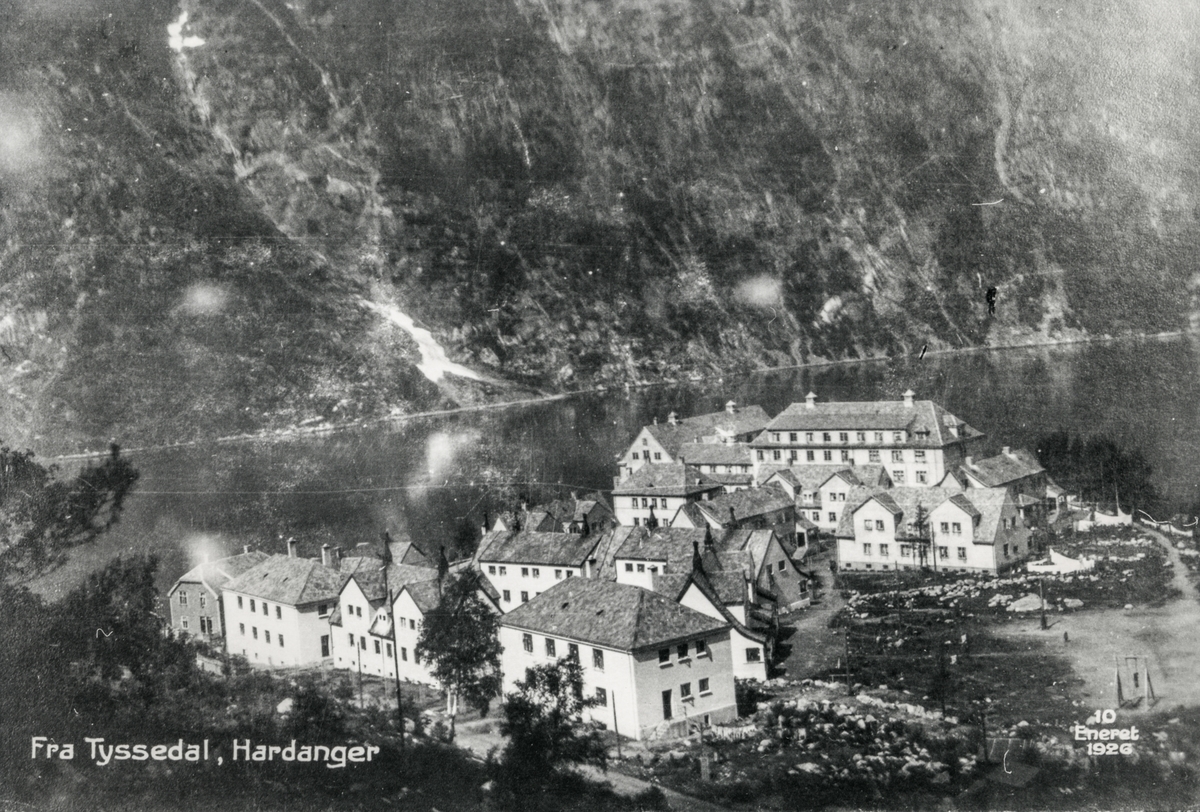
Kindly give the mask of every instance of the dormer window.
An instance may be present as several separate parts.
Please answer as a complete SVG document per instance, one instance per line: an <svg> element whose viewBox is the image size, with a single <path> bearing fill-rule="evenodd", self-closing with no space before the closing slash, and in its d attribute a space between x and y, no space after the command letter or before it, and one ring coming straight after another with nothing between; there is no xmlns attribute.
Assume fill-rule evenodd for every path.
<svg viewBox="0 0 1200 812"><path fill-rule="evenodd" d="M893 443L902 443L904 440L904 436L903 432L893 432Z"/></svg>
<svg viewBox="0 0 1200 812"><path fill-rule="evenodd" d="M832 441L832 436L830 432L823 432L822 436L823 442L828 443Z"/></svg>
<svg viewBox="0 0 1200 812"><path fill-rule="evenodd" d="M772 442L780 442L780 437L781 437L780 433L776 432L772 432L771 436Z"/></svg>

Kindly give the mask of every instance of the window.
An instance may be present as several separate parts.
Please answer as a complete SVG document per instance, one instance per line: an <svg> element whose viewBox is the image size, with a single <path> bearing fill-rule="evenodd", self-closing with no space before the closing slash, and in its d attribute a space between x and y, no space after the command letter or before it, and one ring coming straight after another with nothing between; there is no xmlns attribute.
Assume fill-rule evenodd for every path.
<svg viewBox="0 0 1200 812"><path fill-rule="evenodd" d="M250 599L249 606L252 613L256 612L256 603L255 599Z"/></svg>
<svg viewBox="0 0 1200 812"><path fill-rule="evenodd" d="M239 631L240 635L244 636L245 634L245 624L243 623L239 623Z"/></svg>
<svg viewBox="0 0 1200 812"><path fill-rule="evenodd" d="M642 573L640 572L645 572L645 566L643 563L639 563L638 565L637 563L637 572Z"/></svg>
<svg viewBox="0 0 1200 812"><path fill-rule="evenodd" d="M771 563L767 563L766 566L766 574L771 574L773 565Z"/></svg>
<svg viewBox="0 0 1200 812"><path fill-rule="evenodd" d="M268 604L264 601L262 605L263 612L264 616L268 616L269 614L269 608Z"/></svg>
<svg viewBox="0 0 1200 812"><path fill-rule="evenodd" d="M648 567L648 571L652 574L656 574L658 571L658 567L655 565L651 565Z"/></svg>
<svg viewBox="0 0 1200 812"><path fill-rule="evenodd" d="M366 642L366 636L360 636L359 641L360 649L365 650L367 649Z"/></svg>
<svg viewBox="0 0 1200 812"><path fill-rule="evenodd" d="M832 450L825 450L823 453L823 459L826 461L832 461Z"/></svg>
<svg viewBox="0 0 1200 812"><path fill-rule="evenodd" d="M898 444L904 442L904 436L903 432L898 432L893 432L893 437L892 435L893 442Z"/></svg>
<svg viewBox="0 0 1200 812"><path fill-rule="evenodd" d="M417 628L417 624L415 619L409 619L409 626L410 630L414 630Z"/></svg>
<svg viewBox="0 0 1200 812"><path fill-rule="evenodd" d="M809 463L815 461L815 450L806 450L806 459Z"/></svg>
<svg viewBox="0 0 1200 812"><path fill-rule="evenodd" d="M243 599L241 595L237 596L237 605L239 609L243 609Z"/></svg>
<svg viewBox="0 0 1200 812"><path fill-rule="evenodd" d="M967 548L963 547L957 547L958 560L963 561L967 561Z"/></svg>
<svg viewBox="0 0 1200 812"><path fill-rule="evenodd" d="M691 687L691 683L684 683L680 685L680 695L681 699L690 699L692 695Z"/></svg>
<svg viewBox="0 0 1200 812"><path fill-rule="evenodd" d="M761 662L761 648L757 647L748 647L746 650L746 662Z"/></svg>
<svg viewBox="0 0 1200 812"><path fill-rule="evenodd" d="M528 591L521 591L521 602L524 603L529 601L529 595Z"/></svg>
<svg viewBox="0 0 1200 812"><path fill-rule="evenodd" d="M670 659L670 651L669 647L664 649L660 649L658 653L659 663L661 664L665 664L669 663Z"/></svg>
<svg viewBox="0 0 1200 812"><path fill-rule="evenodd" d="M861 443L866 443L866 437L865 432L856 432L856 442Z"/></svg>
<svg viewBox="0 0 1200 812"><path fill-rule="evenodd" d="M503 590L502 597L504 602L511 602L511 595L510 590Z"/></svg>
<svg viewBox="0 0 1200 812"><path fill-rule="evenodd" d="M849 462L852 460L851 451L844 449L841 452L841 461L845 462Z"/></svg>
<svg viewBox="0 0 1200 812"><path fill-rule="evenodd" d="M385 646L386 656L391 660L394 656L394 651L393 647L391 643L386 643Z"/></svg>
<svg viewBox="0 0 1200 812"><path fill-rule="evenodd" d="M604 670L604 654L603 650L593 648L593 667L598 670Z"/></svg>
<svg viewBox="0 0 1200 812"><path fill-rule="evenodd" d="M605 688L597 687L595 690L596 703L598 706L607 707L608 703L607 692Z"/></svg>
<svg viewBox="0 0 1200 812"><path fill-rule="evenodd" d="M865 519L864 522L864 529L869 531L873 529L874 523L872 519Z"/></svg>
<svg viewBox="0 0 1200 812"><path fill-rule="evenodd" d="M252 635L253 639L258 639L258 631L257 627L252 627Z"/></svg>
<svg viewBox="0 0 1200 812"><path fill-rule="evenodd" d="M497 573L501 576L505 576L507 573L506 568L507 570L506 566L499 566L499 573Z"/></svg>
<svg viewBox="0 0 1200 812"><path fill-rule="evenodd" d="M206 595L202 592L199 597L199 605L202 610L207 607Z"/></svg>
<svg viewBox="0 0 1200 812"><path fill-rule="evenodd" d="M882 531L885 529L883 520L875 520L875 529L878 531Z"/></svg>
<svg viewBox="0 0 1200 812"><path fill-rule="evenodd" d="M648 504L648 498L642 498L641 501L641 507L646 509L649 505Z"/></svg>
<svg viewBox="0 0 1200 812"><path fill-rule="evenodd" d="M872 449L868 451L868 461L871 463L881 463L881 455L879 449Z"/></svg>
<svg viewBox="0 0 1200 812"><path fill-rule="evenodd" d="M782 455L780 450L777 449L772 452L773 459L777 461L782 459Z"/></svg>
<svg viewBox="0 0 1200 812"><path fill-rule="evenodd" d="M551 638L545 638L545 652L546 656L552 657L556 656L556 641Z"/></svg>
<svg viewBox="0 0 1200 812"><path fill-rule="evenodd" d="M521 570L521 576L524 577L529 577L529 568L527 567L522 567Z"/></svg>
<svg viewBox="0 0 1200 812"><path fill-rule="evenodd" d="M889 545L885 544L879 544L879 553L881 557L889 557Z"/></svg>
<svg viewBox="0 0 1200 812"><path fill-rule="evenodd" d="M927 472L923 470L920 470L915 473L915 479L917 483L925 484L928 481L927 476Z"/></svg>
<svg viewBox="0 0 1200 812"><path fill-rule="evenodd" d="M578 645L573 643L568 643L568 658L576 662L580 661L579 660L579 649Z"/></svg>
<svg viewBox="0 0 1200 812"><path fill-rule="evenodd" d="M839 432L839 438L840 442L845 443L849 443L849 436L847 432Z"/></svg>
<svg viewBox="0 0 1200 812"><path fill-rule="evenodd" d="M939 559L944 560L949 559L949 548L946 546L938 546L938 555Z"/></svg>
<svg viewBox="0 0 1200 812"><path fill-rule="evenodd" d="M765 457L764 456L764 452L763 450L759 450L756 452L757 456L757 460L760 461L764 461Z"/></svg>
<svg viewBox="0 0 1200 812"><path fill-rule="evenodd" d="M806 442L810 444L814 442L814 432L806 432Z"/></svg>
<svg viewBox="0 0 1200 812"><path fill-rule="evenodd" d="M911 546L902 544L899 548L899 553L901 557L910 557L911 553Z"/></svg>
<svg viewBox="0 0 1200 812"><path fill-rule="evenodd" d="M708 651L705 641L701 640L697 640L695 646L696 644L696 655L697 657L705 655Z"/></svg>
<svg viewBox="0 0 1200 812"><path fill-rule="evenodd" d="M324 617L328 616L329 612L328 604L323 603L318 605L318 611L319 617Z"/></svg>
<svg viewBox="0 0 1200 812"><path fill-rule="evenodd" d="M535 578L539 578L540 576L540 569L538 568L533 568L532 571L532 577Z"/></svg>
<svg viewBox="0 0 1200 812"><path fill-rule="evenodd" d="M488 570L489 575L496 575L496 569L495 565L489 565Z"/></svg>
<svg viewBox="0 0 1200 812"><path fill-rule="evenodd" d="M923 450L914 450L914 457L917 462L924 462L926 459L926 452Z"/></svg>
<svg viewBox="0 0 1200 812"><path fill-rule="evenodd" d="M638 517L634 517L633 522L633 523L635 527L640 526L640 518Z"/></svg>
<svg viewBox="0 0 1200 812"><path fill-rule="evenodd" d="M945 534L949 534L949 523L945 522L941 522L939 528L941 533Z"/></svg>
<svg viewBox="0 0 1200 812"><path fill-rule="evenodd" d="M1009 544L1004 544L1003 547L1003 553L1004 557L1008 557L1009 553Z"/></svg>
<svg viewBox="0 0 1200 812"><path fill-rule="evenodd" d="M772 442L780 442L781 435L777 432L773 432L771 435Z"/></svg>
<svg viewBox="0 0 1200 812"><path fill-rule="evenodd" d="M381 654L381 643L377 638L374 642L374 654Z"/></svg>
<svg viewBox="0 0 1200 812"><path fill-rule="evenodd" d="M789 432L789 442L794 443L798 442L798 433L794 432Z"/></svg>
<svg viewBox="0 0 1200 812"><path fill-rule="evenodd" d="M687 642L677 645L677 654L680 659L686 659L688 656L689 648Z"/></svg>
<svg viewBox="0 0 1200 812"><path fill-rule="evenodd" d="M522 635L523 649L528 653L532 653L533 649L533 639L531 634L526 633Z"/></svg>
<svg viewBox="0 0 1200 812"><path fill-rule="evenodd" d="M648 439L644 437L643 436L642 441L643 446L649 445L648 444Z"/></svg>
<svg viewBox="0 0 1200 812"><path fill-rule="evenodd" d="M182 606L188 606L188 600L186 591L181 590L179 593L179 604Z"/></svg>
<svg viewBox="0 0 1200 812"><path fill-rule="evenodd" d="M798 450L792 449L789 454L790 460L794 462L798 461Z"/></svg>
<svg viewBox="0 0 1200 812"><path fill-rule="evenodd" d="M905 480L904 470L900 469L896 469L892 471L892 479L895 484L903 484Z"/></svg>
<svg viewBox="0 0 1200 812"><path fill-rule="evenodd" d="M961 534L961 524L957 522L952 523L952 530L953 534Z"/></svg>
<svg viewBox="0 0 1200 812"><path fill-rule="evenodd" d="M407 662L408 660L406 647L401 647L400 652L401 650L401 660Z"/></svg>
<svg viewBox="0 0 1200 812"><path fill-rule="evenodd" d="M830 443L832 440L832 436L830 432L822 432L822 439L824 443Z"/></svg>
<svg viewBox="0 0 1200 812"><path fill-rule="evenodd" d="M832 523L837 521L837 513L830 511L832 512L828 512L828 521Z"/></svg>
<svg viewBox="0 0 1200 812"><path fill-rule="evenodd" d="M637 460L641 457L639 457L639 452L635 451L633 452L632 453L632 458L633 460Z"/></svg>
<svg viewBox="0 0 1200 812"><path fill-rule="evenodd" d="M880 444L884 442L884 436L882 432L874 432L874 439L875 443L879 443Z"/></svg>
<svg viewBox="0 0 1200 812"><path fill-rule="evenodd" d="M555 572L555 579L557 580L561 580L563 576L562 575L562 571L561 569L557 569L553 572Z"/></svg>
<svg viewBox="0 0 1200 812"><path fill-rule="evenodd" d="M891 454L891 458L893 462L903 462L903 452L900 450L893 450Z"/></svg>
<svg viewBox="0 0 1200 812"><path fill-rule="evenodd" d="M815 511L812 511L812 519L815 523L816 522L820 520L820 515L819 511Z"/></svg>
<svg viewBox="0 0 1200 812"><path fill-rule="evenodd" d="M182 628L186 631L189 627L189 619L185 617L186 618L182 618Z"/></svg>
<svg viewBox="0 0 1200 812"><path fill-rule="evenodd" d="M281 633L278 637L279 646L284 648L284 637Z"/></svg>
<svg viewBox="0 0 1200 812"><path fill-rule="evenodd" d="M276 608L276 618L280 620L282 616L281 607L277 605Z"/></svg>
<svg viewBox="0 0 1200 812"><path fill-rule="evenodd" d="M626 572L633 572L634 568L633 564L627 562L624 566Z"/></svg>
<svg viewBox="0 0 1200 812"><path fill-rule="evenodd" d="M662 459L662 457L661 452L654 452L654 457L655 461L658 461Z"/></svg>
<svg viewBox="0 0 1200 812"><path fill-rule="evenodd" d="M701 695L705 695L711 692L709 678L703 678L698 681L698 690Z"/></svg>
<svg viewBox="0 0 1200 812"><path fill-rule="evenodd" d="M269 644L271 641L270 631L268 630L264 630L264 636L265 642Z"/></svg>
<svg viewBox="0 0 1200 812"><path fill-rule="evenodd" d="M569 570L568 569L565 573L566 578L570 578L574 575L573 571Z"/></svg>
<svg viewBox="0 0 1200 812"><path fill-rule="evenodd" d="M872 556L872 545L869 543L863 543L863 556Z"/></svg>

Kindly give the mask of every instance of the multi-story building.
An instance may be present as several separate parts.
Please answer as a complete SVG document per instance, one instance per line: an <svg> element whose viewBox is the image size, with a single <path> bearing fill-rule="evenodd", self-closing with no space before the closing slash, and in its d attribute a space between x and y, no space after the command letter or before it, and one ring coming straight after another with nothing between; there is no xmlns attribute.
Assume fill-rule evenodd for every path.
<svg viewBox="0 0 1200 812"><path fill-rule="evenodd" d="M678 419L674 412L669 414L665 423L656 422L641 429L628 449L618 457L619 474L617 480L625 479L645 464L680 462L679 449L686 444L698 443L727 444L746 443L759 433L770 419L760 406L739 407L731 400L726 405L724 411Z"/></svg>
<svg viewBox="0 0 1200 812"><path fill-rule="evenodd" d="M843 570L887 571L908 570L925 567L947 571L1000 572L1029 557L1031 552L1031 535L1010 492L1006 489L977 488L964 491L944 487L920 488L907 487L888 490L858 489L844 512L838 530L838 566Z"/></svg>
<svg viewBox="0 0 1200 812"><path fill-rule="evenodd" d="M226 648L229 653L243 656L252 666L298 666L330 660L332 653L329 619L337 604L346 576L336 568L315 560L296 557L296 542L289 542L289 556L275 555L261 562L226 584L224 591L224 602L227 624Z"/></svg>
<svg viewBox="0 0 1200 812"><path fill-rule="evenodd" d="M982 439L984 435L931 401L916 401L910 389L899 401L817 403L816 395L809 392L803 404L792 404L769 423L750 444L755 451L755 466L817 464L852 466L875 464L882 465L896 486L934 486L942 480L947 471L957 467Z"/></svg>
<svg viewBox="0 0 1200 812"><path fill-rule="evenodd" d="M500 619L500 636L504 691L511 692L531 667L572 657L582 665L584 693L598 702L584 711L585 718L615 730L621 735L637 739L730 721L737 717L729 621L706 615L650 590L604 580L579 578L561 582Z"/></svg>
<svg viewBox="0 0 1200 812"><path fill-rule="evenodd" d="M396 672L395 655L391 638L380 633L380 629L389 629L388 594L394 598L406 584L436 582L438 575L437 567L389 563L376 559L359 566L346 580L338 597L337 606L329 621L335 667L372 675L394 677Z"/></svg>
<svg viewBox="0 0 1200 812"><path fill-rule="evenodd" d="M226 627L222 600L223 588L227 583L268 558L267 554L249 550L248 545L242 554L204 562L190 570L178 579L166 595L169 607L171 627L175 632L189 635L211 642L217 642L224 637Z"/></svg>
<svg viewBox="0 0 1200 812"><path fill-rule="evenodd" d="M520 530L487 533L482 539L472 560L472 567L486 576L497 591L501 610L508 612L527 602L560 581L572 578L595 577L598 571L597 546L606 534L559 533Z"/></svg>
<svg viewBox="0 0 1200 812"><path fill-rule="evenodd" d="M613 488L613 504L618 523L624 525L667 525L678 510L687 503L709 499L723 492L722 484L708 475L700 473L698 469L678 463L654 463L643 466Z"/></svg>
<svg viewBox="0 0 1200 812"><path fill-rule="evenodd" d="M677 460L685 465L692 467L721 484L727 492L753 487L753 452L748 443L730 443L698 442L681 445L677 454Z"/></svg>

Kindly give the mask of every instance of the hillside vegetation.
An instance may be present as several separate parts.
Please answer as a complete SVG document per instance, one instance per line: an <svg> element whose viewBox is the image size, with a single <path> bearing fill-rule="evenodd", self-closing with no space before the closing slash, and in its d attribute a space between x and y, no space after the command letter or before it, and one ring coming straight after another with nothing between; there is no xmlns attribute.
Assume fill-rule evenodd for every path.
<svg viewBox="0 0 1200 812"><path fill-rule="evenodd" d="M0 265L0 327L11 365L4 374L25 406L6 406L11 419L53 427L79 423L88 438L147 422L162 436L384 413L445 398L412 368L412 343L358 306L360 296L400 301L458 359L496 378L549 389L938 348L1185 328L1193 306L1192 246L1197 243L1196 12L1165 0L1100 9L1009 0L910 3L598 0L187 0L177 9L142 0L70 12L42 0L22 12L10 11L2 58L17 63L0 105L5 131L36 132L31 148L0 160L6 245ZM204 42L177 55L166 46L166 25L187 9L185 33ZM997 314L987 314L987 288L998 288Z"/></svg>

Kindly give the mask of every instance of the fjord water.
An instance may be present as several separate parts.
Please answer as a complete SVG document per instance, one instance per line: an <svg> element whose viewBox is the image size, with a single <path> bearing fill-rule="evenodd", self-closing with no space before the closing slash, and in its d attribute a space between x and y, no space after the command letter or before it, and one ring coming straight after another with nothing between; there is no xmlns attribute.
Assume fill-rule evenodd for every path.
<svg viewBox="0 0 1200 812"><path fill-rule="evenodd" d="M1086 434L1107 432L1128 448L1138 447L1152 464L1159 489L1179 507L1200 498L1200 340L1192 336L1051 347L985 351L747 374L685 384L585 393L535 404L415 419L315 436L130 452L143 475L122 520L100 544L76 554L69 565L37 585L52 596L114 555L124 552L155 552L160 558L160 586L165 588L204 555L214 557L240 551L244 544L281 553L287 536L298 539L302 555L317 555L324 542L345 547L377 539L384 529L436 548L440 544L467 546L476 538L485 513L514 506L522 496L537 501L576 491L611 488L616 458L640 426L674 411L681 416L720 409L727 400L763 406L772 416L811 390L823 400L897 399L910 387L920 399L932 399L985 433L989 452L1005 445L1034 449L1038 436L1058 428Z"/></svg>

